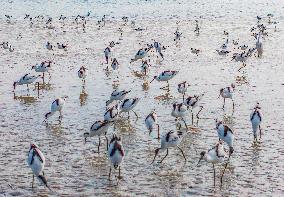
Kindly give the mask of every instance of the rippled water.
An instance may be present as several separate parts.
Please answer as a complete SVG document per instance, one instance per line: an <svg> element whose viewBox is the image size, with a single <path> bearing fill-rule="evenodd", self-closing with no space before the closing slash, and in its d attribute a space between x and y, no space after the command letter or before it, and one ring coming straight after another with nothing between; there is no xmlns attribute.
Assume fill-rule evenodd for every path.
<svg viewBox="0 0 284 197"><path fill-rule="evenodd" d="M283 1L234 1L226 4L219 1L131 1L25 1L4 1L0 14L0 42L8 40L16 50L12 53L1 48L0 65L0 99L1 136L0 151L0 195L25 196L47 195L86 196L154 196L202 196L284 196L283 123L284 88L283 49ZM98 140L94 137L85 146L83 135L96 120L102 120L105 109L104 105L113 89L117 87L121 89L131 89L130 97L140 96L141 100L135 110L139 116L138 120L133 115L129 121L124 115L117 123L116 131L123 139L126 155L122 168L123 178L117 186L114 176L112 181L108 181L109 164L105 152L105 140L100 154L94 153ZM182 96L178 94L176 88L178 83L186 80L191 84L188 95L205 93L201 103L204 107L199 120L193 124L199 127L201 131L188 133L181 145L188 160L185 164L178 150L171 149L170 154L163 164L150 164L154 155L154 149L159 146L155 133L149 136L143 121L152 109L156 109L162 133L176 128L174 118L170 116L171 104L175 101L181 101ZM238 39L240 43L253 47L255 42L249 31L256 21L255 15L266 15L272 12L279 23L275 33L272 25L268 31L270 35L263 41L264 53L262 58L251 57L247 63L247 67L238 72L240 64L232 61L230 57L221 57L214 51L225 41L224 30L228 31L230 41ZM215 125L215 118L223 119L234 129L236 137L235 148L228 170L225 174L223 187L218 181L214 189L212 167L204 162L200 167L196 167L200 152L209 148L218 140ZM25 87L18 87L14 95L12 91L12 83L30 70L31 65L51 58L54 62L48 83L37 95L37 91L31 89L28 96ZM86 14L89 10L93 10L85 34L69 19L64 26L56 21L54 30L34 26L30 29L28 21L23 20L24 14L48 14L52 16ZM51 193L41 185L31 189L32 174L26 163L27 151L32 140L39 145L46 158L45 172L51 186L56 193ZM134 76L133 71L140 70L140 61L129 65L129 61L140 47L152 42L152 38L169 47L165 50L165 60L161 62L154 55L150 57L152 66L149 77L144 79ZM252 144L253 139L249 117L251 110L258 100L261 104L264 115L263 127L264 133L261 143L256 146ZM64 95L70 96L63 110L64 118L60 124L54 117L49 125L43 123L43 116L50 108L51 102L56 98ZM112 40L121 42L113 50L121 66L119 71L106 76L103 51L107 44ZM161 71L170 69L179 70L179 74L170 81L170 93L160 90L164 83L154 82L147 88L143 84ZM233 114L230 100L223 112L222 101L218 99L219 89L232 83L237 83L235 98L236 108ZM45 41L70 43L67 53L56 49L53 53L44 48ZM82 64L88 67L89 73L84 91L76 72ZM123 26L121 20L114 20L124 15L131 16L131 20L136 20L136 27L145 28L142 32L134 31L130 25ZM176 45L173 39L177 20L181 20L179 27L183 33L182 42ZM106 26L98 30L96 18L108 13ZM194 34L195 21L198 17L202 30L199 36ZM7 24L3 14L13 14L12 24ZM190 52L190 47L202 49L200 55L196 56ZM123 28L123 36L120 40L119 26ZM223 167L218 165L217 170L218 178ZM191 118L190 114L185 120L190 124ZM22 38L16 39L21 32Z"/></svg>

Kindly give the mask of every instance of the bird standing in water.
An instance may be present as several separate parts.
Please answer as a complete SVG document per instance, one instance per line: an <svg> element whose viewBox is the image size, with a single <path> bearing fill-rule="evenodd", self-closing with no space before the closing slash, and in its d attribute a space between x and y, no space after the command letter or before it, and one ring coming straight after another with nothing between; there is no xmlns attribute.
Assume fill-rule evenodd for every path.
<svg viewBox="0 0 284 197"><path fill-rule="evenodd" d="M197 165L202 161L200 160L205 160L207 162L212 164L213 165L214 179L214 187L215 185L216 174L215 169L215 164L222 163L224 162L224 158L226 157L226 153L224 149L222 141L219 141L217 144L206 152L207 151L202 151L200 154L200 158Z"/></svg>
<svg viewBox="0 0 284 197"><path fill-rule="evenodd" d="M233 106L233 110L235 106L233 98L233 94L235 89L235 85L233 84L230 85L232 86L220 89L220 93L218 97L219 99L221 95L222 96L224 100L223 105L223 109L225 106L225 100L226 98L230 98L232 100Z"/></svg>
<svg viewBox="0 0 284 197"><path fill-rule="evenodd" d="M161 146L155 150L155 155L153 160L152 163L156 160L155 159L159 152L162 152L166 150L167 152L166 154L159 163L162 163L164 159L168 156L168 149L171 147L177 147L181 152L186 162L186 158L182 149L178 146L180 143L182 139L183 135L183 133L179 131L178 132L170 131L167 134L162 137L161 142Z"/></svg>
<svg viewBox="0 0 284 197"><path fill-rule="evenodd" d="M259 135L261 139L262 130L261 132L261 124L263 117L263 115L261 111L261 106L260 108L259 103L257 103L257 104L253 110L250 115L250 119L252 126L252 128L254 136L254 140L257 141L257 136L259 130Z"/></svg>
<svg viewBox="0 0 284 197"><path fill-rule="evenodd" d="M45 162L45 158L43 154L36 144L31 144L29 150L27 162L33 173L32 188L34 184L34 176L36 176L40 182L44 184L49 190L51 190L48 184L47 185L47 180L45 177L44 171Z"/></svg>
<svg viewBox="0 0 284 197"><path fill-rule="evenodd" d="M228 125L222 123L224 122L220 121L217 121L216 119L216 127L219 139L220 140L224 141L229 147L229 155L228 160L222 173L221 178L221 184L223 180L223 176L228 165L231 155L234 151L233 145L234 139L234 134L232 130Z"/></svg>
<svg viewBox="0 0 284 197"><path fill-rule="evenodd" d="M125 153L121 140L121 138L114 135L111 140L108 149L108 157L112 166L110 168L109 173L109 179L110 181L112 167L113 165L114 169L119 169L119 174L118 178L120 179L122 178L121 175L120 165L124 158L125 154Z"/></svg>
<svg viewBox="0 0 284 197"><path fill-rule="evenodd" d="M159 135L160 128L159 124L157 122L157 115L155 111L152 111L145 119L145 123L148 130L149 130L149 133L150 135L153 130L155 125L157 125L157 139L160 139L160 133Z"/></svg>

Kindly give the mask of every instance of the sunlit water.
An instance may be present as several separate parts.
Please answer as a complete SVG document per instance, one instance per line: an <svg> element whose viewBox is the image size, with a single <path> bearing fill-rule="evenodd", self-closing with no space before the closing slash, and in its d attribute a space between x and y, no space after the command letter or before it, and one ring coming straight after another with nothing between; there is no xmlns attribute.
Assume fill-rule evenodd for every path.
<svg viewBox="0 0 284 197"><path fill-rule="evenodd" d="M1 48L0 64L1 68L0 81L0 117L1 121L0 134L0 196L15 196L57 195L75 196L83 195L130 196L202 196L279 196L284 195L283 170L284 163L283 136L284 103L283 34L284 1L235 1L224 4L219 1L122 1L16 1L4 1L0 11L0 41L9 41L16 50L12 53ZM94 138L84 144L83 135L96 120L102 120L106 101L113 90L116 88L133 90L128 97L140 97L141 101L135 109L139 116L138 120L132 113L129 121L125 115L117 122L116 133L122 137L126 153L122 168L123 178L118 185L114 176L108 181L109 163L105 152L106 146L104 139L100 154L94 153L97 149L98 139ZM162 133L176 129L176 122L170 115L173 102L182 100L182 96L177 93L177 84L185 80L191 83L187 95L204 94L201 104L205 107L198 121L194 120L194 125L201 129L197 132L189 131L181 145L188 160L186 164L177 149L171 149L170 154L162 164L150 164L154 156L154 149L160 146L154 131L150 137L144 124L144 119L153 109L157 111ZM230 60L232 53L227 57L220 56L214 51L225 41L224 30L228 31L230 42L239 38L240 44L255 45L255 41L250 32L250 28L256 24L256 15L266 16L269 12L274 14L274 20L279 22L276 33L273 25L268 28L269 36L263 41L264 53L262 58L251 57L247 62L247 66L239 72L240 64ZM235 150L224 179L222 188L218 179L216 187L213 186L213 173L212 166L203 162L200 167L196 167L200 152L209 148L217 142L218 138L215 128L215 118L222 119L235 130ZM26 86L20 87L13 93L13 82L30 71L31 65L49 59L53 60L51 78L46 77L48 85L38 93L32 86L27 96ZM32 174L26 163L28 149L31 141L38 143L46 158L45 172L54 194L38 184L35 189L31 188ZM23 20L24 14L44 14L52 16L86 14L90 9L92 13L87 23L86 33L83 34L81 26L78 30L70 17L64 26L58 22L54 22L55 30L43 28L41 23L30 28L29 22ZM151 64L150 76L144 79L136 77L132 72L140 70L141 62L129 63L138 49L153 41L152 38L169 47L164 51L165 61L160 61L154 53L150 54ZM263 127L264 135L259 145L254 145L249 116L250 112L257 101L261 104L264 115ZM103 51L111 40L121 42L114 49L114 55L120 63L120 70L106 76ZM63 111L63 120L60 124L54 115L48 126L43 122L45 113L49 111L51 103L55 98L65 95L69 96ZM147 88L143 84L161 72L170 69L180 71L178 75L170 81L170 94L158 89L166 84L155 81ZM236 108L232 115L231 101L227 101L225 110L222 109L222 99L218 99L219 89L232 83L236 84L235 100ZM62 42L70 44L67 52L57 49L52 52L43 48L47 40L53 43ZM77 71L84 64L89 70L84 90L77 76ZM140 32L134 31L130 24L124 26L120 18L125 15L136 21L135 28L140 27L146 30ZM181 21L178 26L183 35L179 44L173 42L177 19ZM107 13L107 25L99 30L95 20ZM199 37L194 34L195 19L199 19L201 29ZM12 24L7 24L3 14L13 14ZM199 57L189 51L191 47L201 49ZM217 165L217 177L219 178L223 165ZM190 112L186 120L188 124L192 122ZM120 38L119 26L125 31ZM21 32L22 38L16 39ZM232 52L234 46L230 44Z"/></svg>

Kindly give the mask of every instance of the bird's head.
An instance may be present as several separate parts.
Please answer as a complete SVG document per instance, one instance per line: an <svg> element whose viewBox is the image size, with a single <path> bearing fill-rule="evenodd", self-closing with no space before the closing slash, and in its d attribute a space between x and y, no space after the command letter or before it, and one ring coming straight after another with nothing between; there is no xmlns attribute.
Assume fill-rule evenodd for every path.
<svg viewBox="0 0 284 197"><path fill-rule="evenodd" d="M157 77L158 76L154 76L152 80L149 82L152 83Z"/></svg>
<svg viewBox="0 0 284 197"><path fill-rule="evenodd" d="M14 90L15 90L17 83L18 82L14 82L13 85Z"/></svg>
<svg viewBox="0 0 284 197"><path fill-rule="evenodd" d="M200 158L197 164L197 167L201 161L204 157L206 153L207 152L203 151L200 153Z"/></svg>
<svg viewBox="0 0 284 197"><path fill-rule="evenodd" d="M85 141L86 144L87 138L88 136L89 138L90 134L89 132L86 132L83 134Z"/></svg>

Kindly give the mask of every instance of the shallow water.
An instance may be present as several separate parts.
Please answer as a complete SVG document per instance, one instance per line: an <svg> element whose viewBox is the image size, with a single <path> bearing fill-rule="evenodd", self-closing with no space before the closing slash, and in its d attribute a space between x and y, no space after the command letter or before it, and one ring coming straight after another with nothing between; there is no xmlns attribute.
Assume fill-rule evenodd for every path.
<svg viewBox="0 0 284 197"><path fill-rule="evenodd" d="M283 108L284 85L283 52L283 11L284 3L280 1L234 1L229 4L224 4L220 1L146 1L57 1L15 1L5 1L0 11L0 42L8 40L16 50L12 53L1 48L0 73L1 122L0 133L2 141L0 145L0 195L15 196L57 195L74 196L90 195L111 196L213 196L280 196L284 194L283 170L284 162L283 136L282 132L284 115ZM100 154L94 153L97 149L98 139L94 138L84 145L83 133L87 131L96 120L102 120L105 109L105 103L113 89L118 87L120 89L131 89L130 97L140 97L141 100L135 109L139 116L139 120L132 114L130 121L124 116L117 123L116 132L122 137L126 155L122 168L123 179L117 184L114 176L108 181L109 164L105 152L105 140ZM185 80L191 84L187 94L192 95L205 93L201 103L204 107L199 120L193 124L201 129L197 132L190 131L184 139L181 146L188 160L185 164L182 155L175 149L171 149L169 157L161 164L150 164L154 156L154 150L159 146L155 132L149 136L143 121L152 109L156 109L162 133L176 128L174 118L170 116L172 103L183 98L176 91L177 84ZM270 35L263 41L264 53L262 58L251 57L247 62L247 67L238 72L240 64L231 60L231 52L229 57L221 57L214 51L225 41L224 30L228 31L230 41L238 39L240 43L253 47L255 42L249 30L256 22L255 16L273 13L279 23L275 33L272 25L268 31ZM214 127L216 118L225 120L235 130L235 150L221 188L219 181L214 189L212 167L204 162L200 167L196 167L200 152L209 148L218 140ZM13 82L28 72L32 65L48 59L53 60L51 78L46 80L48 84L39 93L31 87L28 97L26 87L17 87L15 94L11 91ZM54 22L55 30L43 28L41 24L29 28L29 22L23 20L24 13L45 14L52 16L85 14L91 9L95 10L88 21L85 34L69 18L64 26L58 22ZM41 185L31 189L32 174L26 163L27 152L32 141L37 143L46 157L45 173L55 193L51 193ZM150 57L152 66L149 77L142 79L134 76L133 71L140 71L140 61L130 65L129 61L140 47L152 42L152 38L169 47L164 51L165 61L160 61L154 54ZM264 135L259 145L254 145L249 119L249 115L257 100L261 104L264 115L263 127ZM44 115L50 108L51 103L55 98L65 95L70 96L63 110L64 118L60 124L54 116L48 125L43 123ZM114 49L114 54L121 65L119 71L106 76L103 51L111 40L120 42ZM167 69L180 70L179 74L170 81L170 94L160 89L165 83L155 81L146 88L142 85L159 73ZM227 101L225 110L222 109L222 100L218 99L219 89L232 83L237 83L235 97L236 109L232 115L231 101ZM56 48L53 53L43 48L47 40L53 43L62 42L70 44L67 53ZM83 65L87 66L89 70L84 91L77 75L78 68ZM145 28L142 32L134 31L130 25L123 26L120 16L131 16L131 20L136 20L136 27ZM178 46L173 40L177 19L181 21L178 25L183 35ZM106 26L98 30L96 19L108 13ZM196 18L200 18L201 34L197 37L194 32ZM12 24L7 24L3 14L13 14ZM200 55L196 56L190 52L190 47L202 49ZM223 167L219 165L217 171L218 178ZM124 30L122 38L118 30L119 26ZM190 113L186 119L190 125L191 119ZM21 32L22 38L16 39Z"/></svg>

